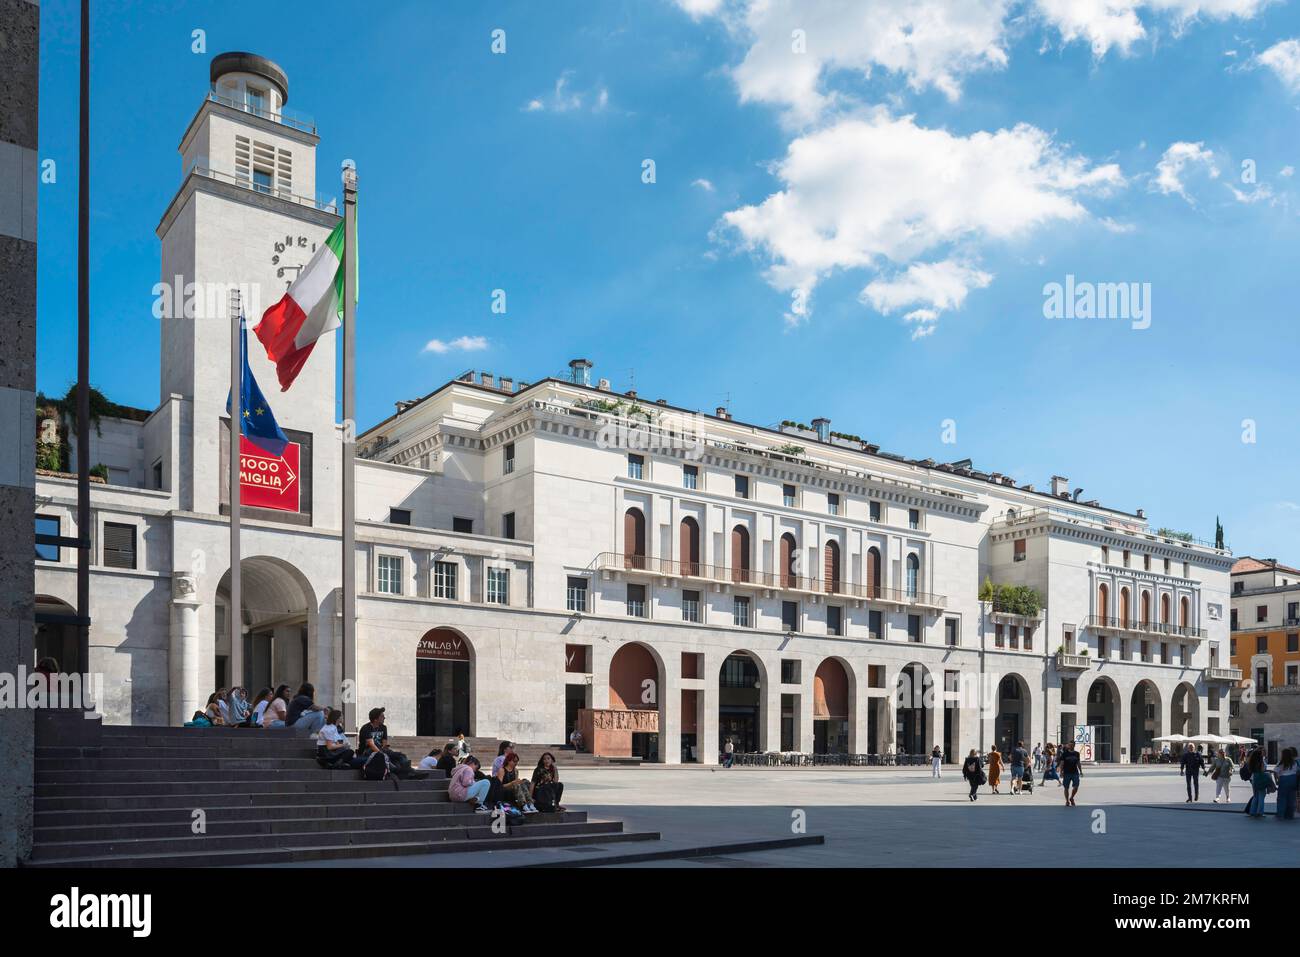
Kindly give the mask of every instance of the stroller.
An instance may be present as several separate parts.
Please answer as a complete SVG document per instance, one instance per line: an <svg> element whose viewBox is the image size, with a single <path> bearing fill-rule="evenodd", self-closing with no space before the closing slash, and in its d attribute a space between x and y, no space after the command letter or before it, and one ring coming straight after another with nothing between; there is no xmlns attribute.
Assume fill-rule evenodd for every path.
<svg viewBox="0 0 1300 957"><path fill-rule="evenodd" d="M1034 774L1031 766L1026 766L1020 784L1020 789L1021 793L1032 793L1034 789Z"/></svg>

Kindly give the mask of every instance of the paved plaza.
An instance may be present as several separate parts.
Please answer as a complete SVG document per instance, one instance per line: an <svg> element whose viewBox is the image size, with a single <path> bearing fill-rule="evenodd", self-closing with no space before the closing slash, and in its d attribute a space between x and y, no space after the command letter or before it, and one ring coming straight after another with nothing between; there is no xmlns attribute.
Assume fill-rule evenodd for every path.
<svg viewBox="0 0 1300 957"><path fill-rule="evenodd" d="M590 864L608 860L612 866L701 867L1161 867L1189 868L1295 866L1300 860L1300 821L1278 822L1270 799L1267 818L1253 821L1241 812L1250 789L1236 778L1231 806L1213 805L1213 782L1203 777L1200 804L1186 805L1183 778L1171 767L1087 767L1076 807L1067 809L1055 782L1024 795L992 794L986 786L974 805L967 800L967 787L955 767L933 781L928 769L723 769L645 767L564 772L566 805L600 817L621 818L632 831L660 831L662 841L631 845L503 852L477 855L432 855L350 863L395 867L494 867L549 863ZM795 811L804 811L807 835L824 835L825 844L754 852L715 851L698 858L616 865L623 856L793 837Z"/></svg>

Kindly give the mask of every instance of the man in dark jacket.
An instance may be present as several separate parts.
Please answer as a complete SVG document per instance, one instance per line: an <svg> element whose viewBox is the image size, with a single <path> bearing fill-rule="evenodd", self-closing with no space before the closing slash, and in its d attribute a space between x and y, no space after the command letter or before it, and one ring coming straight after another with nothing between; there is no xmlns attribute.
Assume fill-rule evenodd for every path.
<svg viewBox="0 0 1300 957"><path fill-rule="evenodd" d="M1199 781L1203 767L1203 758L1195 745L1189 745L1184 748L1180 760L1180 768L1185 778L1187 796L1186 803L1192 803L1199 800Z"/></svg>

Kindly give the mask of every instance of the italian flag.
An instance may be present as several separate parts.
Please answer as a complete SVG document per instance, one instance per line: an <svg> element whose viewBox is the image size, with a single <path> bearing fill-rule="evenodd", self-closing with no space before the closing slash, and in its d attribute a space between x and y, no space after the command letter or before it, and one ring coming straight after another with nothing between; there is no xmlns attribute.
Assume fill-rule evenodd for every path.
<svg viewBox="0 0 1300 957"><path fill-rule="evenodd" d="M310 355L318 339L338 328L342 323L344 274L343 266L344 224L340 222L321 245L279 302L267 309L254 331L276 368L282 392L290 387Z"/></svg>

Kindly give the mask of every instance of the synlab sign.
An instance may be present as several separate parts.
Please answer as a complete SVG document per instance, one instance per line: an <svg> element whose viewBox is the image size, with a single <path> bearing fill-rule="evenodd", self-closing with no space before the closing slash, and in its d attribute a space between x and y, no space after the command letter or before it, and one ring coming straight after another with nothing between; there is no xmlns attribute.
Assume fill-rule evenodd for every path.
<svg viewBox="0 0 1300 957"><path fill-rule="evenodd" d="M469 651L464 639L455 632L448 629L433 629L420 638L416 650L417 658L468 662L470 658Z"/></svg>
<svg viewBox="0 0 1300 957"><path fill-rule="evenodd" d="M296 512L300 510L301 479L300 474L300 444L292 441L287 445L282 456L271 455L241 435L240 488L241 504L245 506Z"/></svg>

